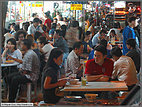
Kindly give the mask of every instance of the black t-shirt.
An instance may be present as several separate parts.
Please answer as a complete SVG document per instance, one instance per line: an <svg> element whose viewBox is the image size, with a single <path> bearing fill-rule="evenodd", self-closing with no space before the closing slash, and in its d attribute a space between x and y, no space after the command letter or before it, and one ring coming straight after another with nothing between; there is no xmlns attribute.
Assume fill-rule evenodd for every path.
<svg viewBox="0 0 142 107"><path fill-rule="evenodd" d="M131 57L131 58L134 62L137 72L139 72L140 68L140 50L136 49L133 49L129 51L126 55L127 56Z"/></svg>
<svg viewBox="0 0 142 107"><path fill-rule="evenodd" d="M51 84L57 83L58 79L57 81L58 71L59 67L56 65L52 65L54 66L51 66L44 70L42 77L42 86L43 98L45 103L49 103L56 104L59 100L61 98L55 95L55 91L57 87L49 89L44 89L44 82L46 77L51 77Z"/></svg>

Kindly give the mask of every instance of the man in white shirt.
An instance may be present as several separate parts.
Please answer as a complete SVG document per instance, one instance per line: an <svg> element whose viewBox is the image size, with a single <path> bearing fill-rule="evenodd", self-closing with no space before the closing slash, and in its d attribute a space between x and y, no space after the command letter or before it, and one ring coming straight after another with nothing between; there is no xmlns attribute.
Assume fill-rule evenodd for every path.
<svg viewBox="0 0 142 107"><path fill-rule="evenodd" d="M104 39L106 38L105 33L106 35L106 31L104 30L100 30L98 33L93 36L92 41L92 45L95 46L99 44L99 40Z"/></svg>
<svg viewBox="0 0 142 107"><path fill-rule="evenodd" d="M76 42L73 47L73 49L69 54L67 58L67 65L65 69L66 73L66 76L72 76L70 75L74 76L78 75L77 76L76 78L80 78L82 75L82 69L83 65L80 64L79 56L83 53L83 46L82 42Z"/></svg>
<svg viewBox="0 0 142 107"><path fill-rule="evenodd" d="M42 54L45 54L45 59L46 57L45 61L47 62L48 59L51 51L54 47L49 43L47 42L46 37L39 37L38 41L38 45L39 49Z"/></svg>
<svg viewBox="0 0 142 107"><path fill-rule="evenodd" d="M115 47L111 50L111 54L114 60L115 60L114 67L112 75L112 77L110 78L114 79L118 79L120 81L125 81L126 85L128 86L128 90L131 90L135 85L138 81L137 77L137 73L136 68L133 61L130 57L126 56L123 56L120 48L119 47Z"/></svg>
<svg viewBox="0 0 142 107"><path fill-rule="evenodd" d="M39 24L40 24L40 19L38 18L34 18L33 20L33 24L31 24L28 28L27 34L28 33L29 34L33 34L33 36L36 32L37 31L41 33L45 33L44 32Z"/></svg>

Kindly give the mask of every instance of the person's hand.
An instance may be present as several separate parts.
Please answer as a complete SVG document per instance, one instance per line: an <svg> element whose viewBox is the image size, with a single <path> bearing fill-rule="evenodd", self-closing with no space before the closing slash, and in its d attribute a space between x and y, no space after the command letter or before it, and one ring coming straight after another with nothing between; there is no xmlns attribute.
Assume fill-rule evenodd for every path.
<svg viewBox="0 0 142 107"><path fill-rule="evenodd" d="M14 58L9 55L7 55L6 59L12 59Z"/></svg>
<svg viewBox="0 0 142 107"><path fill-rule="evenodd" d="M65 86L67 81L68 80L62 80L58 81L58 86Z"/></svg>
<svg viewBox="0 0 142 107"><path fill-rule="evenodd" d="M103 76L99 79L104 82L105 82L109 81L109 77L105 76Z"/></svg>
<svg viewBox="0 0 142 107"><path fill-rule="evenodd" d="M6 45L5 47L5 51L7 51L9 47L9 45Z"/></svg>

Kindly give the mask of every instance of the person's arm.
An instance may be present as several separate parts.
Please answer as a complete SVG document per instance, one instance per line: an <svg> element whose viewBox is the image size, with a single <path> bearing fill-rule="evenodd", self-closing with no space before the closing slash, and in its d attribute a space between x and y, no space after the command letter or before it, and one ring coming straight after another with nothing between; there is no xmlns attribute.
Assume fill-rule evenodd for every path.
<svg viewBox="0 0 142 107"><path fill-rule="evenodd" d="M10 59L11 59L21 64L23 63L23 61L19 59L11 57L12 56L7 55L7 58Z"/></svg>
<svg viewBox="0 0 142 107"><path fill-rule="evenodd" d="M97 81L102 77L104 76L102 75L86 75L86 78L88 82Z"/></svg>
<svg viewBox="0 0 142 107"><path fill-rule="evenodd" d="M51 83L51 79L53 78L49 77L46 77L44 83L44 87L45 89L49 89L62 86L66 86L65 85L67 81L68 80L61 80L56 83L52 84Z"/></svg>
<svg viewBox="0 0 142 107"><path fill-rule="evenodd" d="M112 74L111 79L116 79L117 78L118 70L119 70L117 66L118 65L114 63L114 66Z"/></svg>
<svg viewBox="0 0 142 107"><path fill-rule="evenodd" d="M8 50L8 47L6 46L2 54L2 58L6 57L6 54Z"/></svg>

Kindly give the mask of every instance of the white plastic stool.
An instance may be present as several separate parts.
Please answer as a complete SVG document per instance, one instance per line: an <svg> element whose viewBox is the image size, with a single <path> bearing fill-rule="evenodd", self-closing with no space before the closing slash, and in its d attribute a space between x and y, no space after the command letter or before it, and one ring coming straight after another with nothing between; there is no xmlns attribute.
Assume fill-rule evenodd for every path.
<svg viewBox="0 0 142 107"><path fill-rule="evenodd" d="M28 101L26 102L31 102L31 96L32 92L31 94L32 90L32 85L31 87L32 83L28 83L27 84L27 97L23 99L26 99ZM37 97L36 93L37 94L36 92L37 90L36 91L37 85L36 83L33 83L34 85L34 96ZM16 101L18 99L19 93L19 89L17 95Z"/></svg>

